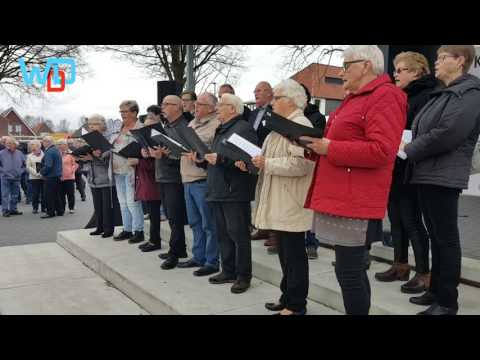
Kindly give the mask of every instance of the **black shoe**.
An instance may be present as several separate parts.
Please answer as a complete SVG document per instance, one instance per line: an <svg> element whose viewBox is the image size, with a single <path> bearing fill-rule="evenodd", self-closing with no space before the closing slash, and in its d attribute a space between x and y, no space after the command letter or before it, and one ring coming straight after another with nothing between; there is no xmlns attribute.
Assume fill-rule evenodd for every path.
<svg viewBox="0 0 480 360"><path fill-rule="evenodd" d="M86 200L86 197L82 197L81 200L83 202L87 201Z"/></svg>
<svg viewBox="0 0 480 360"><path fill-rule="evenodd" d="M434 303L427 309L416 314L419 315L456 315L458 311L458 309L441 306L439 304L435 303Z"/></svg>
<svg viewBox="0 0 480 360"><path fill-rule="evenodd" d="M265 306L266 309L272 311L280 311L284 309L286 307L283 304L279 303L266 303Z"/></svg>
<svg viewBox="0 0 480 360"><path fill-rule="evenodd" d="M46 219L55 217L55 215L49 215L47 214L40 217L42 219Z"/></svg>
<svg viewBox="0 0 480 360"><path fill-rule="evenodd" d="M35 208L32 212L32 214L38 214L38 210L35 210Z"/></svg>
<svg viewBox="0 0 480 360"><path fill-rule="evenodd" d="M427 306L431 305L435 303L435 297L430 291L426 291L423 295L415 297L412 297L408 300L412 303L418 305Z"/></svg>
<svg viewBox="0 0 480 360"><path fill-rule="evenodd" d="M10 217L10 213L8 212L4 212L3 215L3 217Z"/></svg>
<svg viewBox="0 0 480 360"><path fill-rule="evenodd" d="M10 211L9 214L12 215L23 215L23 212L15 211Z"/></svg>
<svg viewBox="0 0 480 360"><path fill-rule="evenodd" d="M103 236L100 237L104 238L108 238L113 236L113 230L112 232L108 232L101 235Z"/></svg>
<svg viewBox="0 0 480 360"><path fill-rule="evenodd" d="M178 262L178 258L177 258L173 256L170 256L162 263L161 268L165 270L169 270L174 268L177 266Z"/></svg>
<svg viewBox="0 0 480 360"><path fill-rule="evenodd" d="M212 284L217 284L234 283L236 280L235 276L226 274L227 273L222 272L221 273L209 278L209 282Z"/></svg>
<svg viewBox="0 0 480 360"><path fill-rule="evenodd" d="M120 234L114 237L114 241L117 241L126 240L132 237L133 236L132 232L130 232L122 231Z"/></svg>
<svg viewBox="0 0 480 360"><path fill-rule="evenodd" d="M196 276L205 276L213 274L218 272L219 270L220 269L209 266L204 266L199 269L193 272L193 275Z"/></svg>
<svg viewBox="0 0 480 360"><path fill-rule="evenodd" d="M149 252L161 249L161 244L155 244L148 242L146 244L142 244L144 245L140 248L142 252Z"/></svg>
<svg viewBox="0 0 480 360"><path fill-rule="evenodd" d="M103 230L96 230L92 232L91 231L89 235L94 236L101 235L103 234Z"/></svg>
<svg viewBox="0 0 480 360"><path fill-rule="evenodd" d="M168 253L161 253L163 254L159 254L158 257L163 260L165 260L172 254ZM179 256L177 256L178 259L182 258L186 258L188 257L186 253L185 255Z"/></svg>
<svg viewBox="0 0 480 360"><path fill-rule="evenodd" d="M245 292L250 286L250 282L251 281L247 280L239 279L241 280L236 280L234 284L232 285L231 290L232 293L239 294Z"/></svg>
<svg viewBox="0 0 480 360"><path fill-rule="evenodd" d="M198 267L202 267L202 265L196 262L192 259L189 260L185 262L182 262L178 263L177 267L180 268L189 268Z"/></svg>
<svg viewBox="0 0 480 360"><path fill-rule="evenodd" d="M128 240L128 243L132 244L139 243L145 241L144 236L144 232L142 231L135 231L134 235Z"/></svg>

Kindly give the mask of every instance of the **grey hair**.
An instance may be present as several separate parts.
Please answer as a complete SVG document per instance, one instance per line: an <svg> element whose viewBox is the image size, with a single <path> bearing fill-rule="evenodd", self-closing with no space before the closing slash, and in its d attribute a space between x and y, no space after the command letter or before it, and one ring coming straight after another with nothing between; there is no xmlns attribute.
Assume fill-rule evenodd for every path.
<svg viewBox="0 0 480 360"><path fill-rule="evenodd" d="M135 112L136 112L138 116L139 111L139 107L138 103L134 100L123 100L119 106L119 107L123 107L123 106L127 107L130 111Z"/></svg>
<svg viewBox="0 0 480 360"><path fill-rule="evenodd" d="M94 114L89 117L88 116L87 124L91 121L97 121L102 123L103 131L105 131L107 130L107 126L105 117L99 114Z"/></svg>
<svg viewBox="0 0 480 360"><path fill-rule="evenodd" d="M54 140L52 136L46 136L41 140L48 142L52 144L54 143Z"/></svg>
<svg viewBox="0 0 480 360"><path fill-rule="evenodd" d="M292 79L285 79L274 87L274 91L280 92L283 95L291 99L297 108L304 110L306 106L307 102L307 97L304 88L296 81Z"/></svg>
<svg viewBox="0 0 480 360"><path fill-rule="evenodd" d="M41 147L41 141L36 139L34 140L29 141L28 145L31 147L33 145L38 145L36 146Z"/></svg>
<svg viewBox="0 0 480 360"><path fill-rule="evenodd" d="M222 100L226 103L230 104L235 107L235 112L240 115L242 115L244 111L244 104L241 98L235 95L229 94L227 93L222 95Z"/></svg>
<svg viewBox="0 0 480 360"><path fill-rule="evenodd" d="M5 144L8 141L13 143L18 146L18 142L17 141L14 137L10 136L6 136L4 137L5 139Z"/></svg>
<svg viewBox="0 0 480 360"><path fill-rule="evenodd" d="M181 97L180 97L176 95L168 95L164 98L168 97L175 100L177 103L177 104L179 111L183 113L183 108L182 101Z"/></svg>
<svg viewBox="0 0 480 360"><path fill-rule="evenodd" d="M351 45L344 50L343 55L344 58L350 58L354 60L361 59L370 61L372 64L372 69L375 75L379 75L385 72L384 61L384 56L382 52L377 45Z"/></svg>
<svg viewBox="0 0 480 360"><path fill-rule="evenodd" d="M206 92L198 96L206 95L208 99L210 104L215 107L216 106L218 101L217 97L213 94L208 92Z"/></svg>

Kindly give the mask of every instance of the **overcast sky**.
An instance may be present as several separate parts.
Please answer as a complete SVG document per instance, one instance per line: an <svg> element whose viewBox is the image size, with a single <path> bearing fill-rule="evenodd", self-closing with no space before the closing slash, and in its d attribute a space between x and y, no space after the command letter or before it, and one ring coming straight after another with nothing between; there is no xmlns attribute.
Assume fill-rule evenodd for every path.
<svg viewBox="0 0 480 360"><path fill-rule="evenodd" d="M119 118L118 106L121 101L127 99L134 99L138 101L142 114L149 105L157 103L156 81L165 79L150 78L137 67L128 62L113 59L110 53L88 52L86 58L92 71L89 77L83 77L77 76L76 83L67 86L65 91L61 93L46 93L46 100L30 99L20 99L20 104L13 104L5 97L0 97L0 110L13 106L22 115L44 116L53 120L56 125L63 118L70 120L71 128L76 128L80 116L99 113L108 118ZM274 85L284 78L292 75L280 67L283 52L275 45L253 45L248 47L246 70L242 72L235 87L237 94L245 101L253 100L253 90L258 81L265 80ZM332 65L339 65L339 59L335 58ZM213 85L208 90L213 92Z"/></svg>

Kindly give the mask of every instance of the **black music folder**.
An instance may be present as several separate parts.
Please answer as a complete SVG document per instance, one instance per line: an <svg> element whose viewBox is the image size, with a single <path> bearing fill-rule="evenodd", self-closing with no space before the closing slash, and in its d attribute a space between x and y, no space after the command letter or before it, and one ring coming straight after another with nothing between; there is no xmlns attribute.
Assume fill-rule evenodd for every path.
<svg viewBox="0 0 480 360"><path fill-rule="evenodd" d="M91 146L89 145L83 145L85 146L77 147L79 148L73 150L72 153L72 155L76 157L85 156L92 152L93 150Z"/></svg>
<svg viewBox="0 0 480 360"><path fill-rule="evenodd" d="M142 147L139 143L135 142L132 142L126 146L116 153L117 154L125 158L135 158L139 159L143 158L141 151Z"/></svg>
<svg viewBox="0 0 480 360"><path fill-rule="evenodd" d="M223 141L218 153L222 156L226 157L234 161L241 161L245 162L246 166L250 173L254 174L258 174L259 169L253 165L252 161L252 157L261 154L261 150L259 147L238 135L239 134L234 134Z"/></svg>
<svg viewBox="0 0 480 360"><path fill-rule="evenodd" d="M264 117L265 121L265 127L289 139L289 140L297 142L301 146L305 147L309 142L298 140L302 136L307 136L317 138L322 138L323 136L324 129L314 128L308 127L294 122L288 119L283 117L276 113L267 110Z"/></svg>
<svg viewBox="0 0 480 360"><path fill-rule="evenodd" d="M195 152L197 152L199 159L203 159L204 155L213 152L209 148L200 138L193 128L186 126L180 126L174 129L180 139L184 140L181 142L185 144Z"/></svg>
<svg viewBox="0 0 480 360"><path fill-rule="evenodd" d="M93 150L99 150L103 153L112 149L113 145L99 132L97 131L93 131L87 134L83 135L82 134L82 138L90 145Z"/></svg>
<svg viewBox="0 0 480 360"><path fill-rule="evenodd" d="M184 153L188 152L192 152L192 149L188 147L176 140L154 129L153 128L151 135L151 139L157 143L155 145L165 146L171 151L173 156L180 157Z"/></svg>
<svg viewBox="0 0 480 360"><path fill-rule="evenodd" d="M41 164L40 162L36 162L35 164L36 172L39 173L40 173L41 168Z"/></svg>

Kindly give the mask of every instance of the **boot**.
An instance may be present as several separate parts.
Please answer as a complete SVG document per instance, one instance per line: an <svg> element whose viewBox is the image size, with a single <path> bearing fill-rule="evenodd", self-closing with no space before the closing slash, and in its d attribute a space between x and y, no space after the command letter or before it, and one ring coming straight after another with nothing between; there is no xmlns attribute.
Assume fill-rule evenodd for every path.
<svg viewBox="0 0 480 360"><path fill-rule="evenodd" d="M401 292L404 293L413 294L422 293L426 291L429 287L430 283L430 274L422 274L416 273L416 275L409 281L401 286Z"/></svg>
<svg viewBox="0 0 480 360"><path fill-rule="evenodd" d="M379 281L384 282L392 282L398 280L405 281L409 280L410 271L410 267L408 264L394 263L391 268L384 272L378 273L375 274L375 278Z"/></svg>

